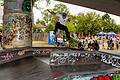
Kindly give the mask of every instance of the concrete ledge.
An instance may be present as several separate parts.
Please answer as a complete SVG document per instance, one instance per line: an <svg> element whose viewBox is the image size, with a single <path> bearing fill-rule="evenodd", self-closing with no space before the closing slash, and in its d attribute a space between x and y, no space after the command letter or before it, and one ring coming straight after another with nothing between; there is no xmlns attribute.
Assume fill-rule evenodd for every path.
<svg viewBox="0 0 120 80"><path fill-rule="evenodd" d="M53 53L63 55L64 58L64 56L67 54L74 54L73 57L75 57L71 59L74 61L77 60L79 57L81 61L82 62L76 63L76 65L79 64L77 65L81 64L79 65L83 64L81 65L86 64L99 64L99 62L104 62L102 63L108 64L115 67L120 68L120 57L119 55L111 54L106 52L96 51L87 51L83 50L83 51L76 49L61 48L51 47L27 47L25 48L19 48L9 49L1 50L0 53L0 64L6 63L9 62L16 60L17 60L31 56L50 56L50 62L52 62L51 60L53 59L54 61L52 54L55 54ZM55 64L51 63L52 66L57 65L64 65L62 64ZM72 61L69 62L72 62L66 65L73 65ZM77 59L76 55L80 55L79 56ZM61 61L62 59L62 58L60 59ZM66 54L64 55L62 54ZM85 57L82 57L83 56Z"/></svg>

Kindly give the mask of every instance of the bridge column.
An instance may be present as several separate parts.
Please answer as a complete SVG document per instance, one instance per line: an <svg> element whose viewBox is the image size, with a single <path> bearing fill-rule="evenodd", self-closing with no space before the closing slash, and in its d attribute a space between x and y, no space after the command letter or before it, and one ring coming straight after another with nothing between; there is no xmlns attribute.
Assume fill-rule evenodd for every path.
<svg viewBox="0 0 120 80"><path fill-rule="evenodd" d="M3 47L6 48L14 48L27 47L31 47L32 45L32 10L31 5L32 7L31 0L4 0L4 9L3 24L4 28L3 26Z"/></svg>

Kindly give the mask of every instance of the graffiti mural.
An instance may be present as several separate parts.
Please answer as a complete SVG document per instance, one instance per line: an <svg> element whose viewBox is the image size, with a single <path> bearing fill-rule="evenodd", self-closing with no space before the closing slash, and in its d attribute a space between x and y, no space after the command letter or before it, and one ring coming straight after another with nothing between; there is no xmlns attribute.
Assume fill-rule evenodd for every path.
<svg viewBox="0 0 120 80"><path fill-rule="evenodd" d="M7 1L7 9L12 10L22 11L22 7L24 0L16 0L12 1L14 0L11 0Z"/></svg>
<svg viewBox="0 0 120 80"><path fill-rule="evenodd" d="M3 32L4 30L3 34L4 38L3 39L3 47L7 48L22 47L31 46L31 30L32 32L31 27L32 22L31 17L30 18L27 14L21 13L12 13L12 14L10 13L4 16L5 23L4 24L4 28Z"/></svg>

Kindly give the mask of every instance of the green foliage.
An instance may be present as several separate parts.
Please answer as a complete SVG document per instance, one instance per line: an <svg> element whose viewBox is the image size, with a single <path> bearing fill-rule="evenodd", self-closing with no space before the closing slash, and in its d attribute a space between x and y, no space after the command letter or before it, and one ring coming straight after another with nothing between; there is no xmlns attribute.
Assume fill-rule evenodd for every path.
<svg viewBox="0 0 120 80"><path fill-rule="evenodd" d="M49 24L48 24L45 30L45 32L53 31L55 27L55 23L51 23Z"/></svg>
<svg viewBox="0 0 120 80"><path fill-rule="evenodd" d="M102 20L101 17L94 12L89 12L85 14L83 13L79 13L77 17L76 17L78 24L77 22L76 30L77 34L79 32L84 32L86 36L87 35L88 35L89 32L92 32L90 33L94 35L98 32L101 31Z"/></svg>
<svg viewBox="0 0 120 80"><path fill-rule="evenodd" d="M68 15L69 11L66 5L62 4L56 4L54 7L53 11L57 13L62 13L60 14L64 13L67 13Z"/></svg>
<svg viewBox="0 0 120 80"><path fill-rule="evenodd" d="M46 2L46 6L48 6L49 5L51 1L49 0L32 0L33 4L32 2L33 7L34 7L39 10L41 11L42 7L40 6L39 5L40 2L45 1Z"/></svg>
<svg viewBox="0 0 120 80"><path fill-rule="evenodd" d="M43 31L39 28L34 24L33 23L32 30L33 33L39 33Z"/></svg>
<svg viewBox="0 0 120 80"><path fill-rule="evenodd" d="M103 28L103 31L106 32L112 32L119 33L120 29L120 26L116 24L115 20L110 18L111 17L107 14L106 14L102 16L103 24L102 22L103 26L102 24Z"/></svg>
<svg viewBox="0 0 120 80"><path fill-rule="evenodd" d="M66 23L67 29L68 27L69 32L76 32L76 27L75 29L74 21L72 19L71 21Z"/></svg>
<svg viewBox="0 0 120 80"><path fill-rule="evenodd" d="M50 14L50 12L49 14L47 10L44 10L43 15L42 13L43 17L43 21L44 20L46 24L48 24L52 22L53 15Z"/></svg>
<svg viewBox="0 0 120 80"><path fill-rule="evenodd" d="M38 19L36 23L36 24L40 24L45 26L45 24L46 26L45 21L41 20Z"/></svg>
<svg viewBox="0 0 120 80"><path fill-rule="evenodd" d="M102 17L98 14L97 14L94 12L89 12L85 14L86 13L80 13L76 16L70 15L70 13L66 5L60 4L56 4L58 5L54 5L56 6L52 9L51 10L57 13L58 13L68 12L68 14L70 18L71 21L69 23L68 21L66 25L68 28L69 32L73 32L77 33L81 32L80 33L84 32L84 36L87 36L89 32L93 35L97 35L95 34L102 31L107 32L108 32L112 31L116 33L119 33L120 32L119 29L120 31L120 26L115 23L115 20L111 19L109 15L107 14L103 15ZM57 20L57 18L53 15L52 15L45 10L43 14L44 18L43 16L43 21L44 19L45 23L47 23L47 27L45 31L54 30L55 24Z"/></svg>
<svg viewBox="0 0 120 80"><path fill-rule="evenodd" d="M2 32L3 28L3 26L0 26L0 32Z"/></svg>
<svg viewBox="0 0 120 80"><path fill-rule="evenodd" d="M78 45L78 41L75 39L71 38L70 41L70 48L76 47Z"/></svg>

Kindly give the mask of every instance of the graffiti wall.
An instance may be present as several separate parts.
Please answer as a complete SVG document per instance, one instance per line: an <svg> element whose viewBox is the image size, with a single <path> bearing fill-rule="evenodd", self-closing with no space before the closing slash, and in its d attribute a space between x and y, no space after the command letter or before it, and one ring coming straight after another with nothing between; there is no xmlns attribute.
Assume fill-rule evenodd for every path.
<svg viewBox="0 0 120 80"><path fill-rule="evenodd" d="M3 36L4 36L3 39L3 47L8 48L22 47L31 46L31 30L32 32L31 28L31 24L32 20L31 22L31 17L26 14L22 13L10 13L5 15L4 14L4 18L5 22L4 20Z"/></svg>
<svg viewBox="0 0 120 80"><path fill-rule="evenodd" d="M6 48L14 48L23 47L27 47L32 45L32 32L31 34L32 30L32 21L31 17L32 19L31 14L32 14L31 11L32 13L31 8L32 10L31 5L31 0L5 0L4 5L5 8L4 11L3 26L4 24L3 31L3 47Z"/></svg>

